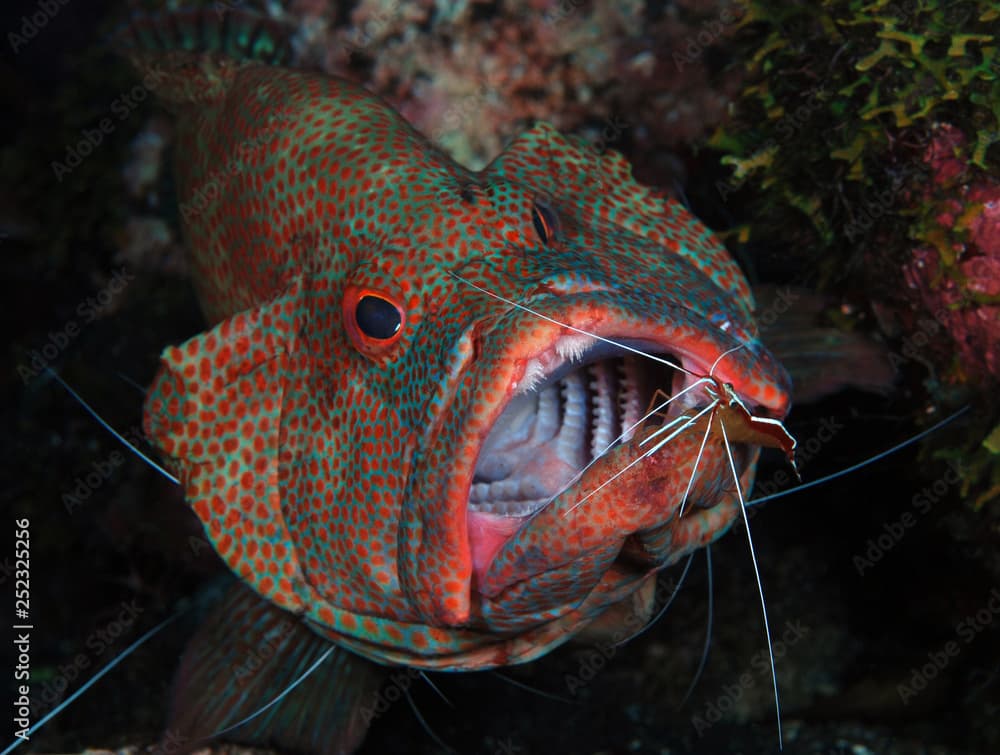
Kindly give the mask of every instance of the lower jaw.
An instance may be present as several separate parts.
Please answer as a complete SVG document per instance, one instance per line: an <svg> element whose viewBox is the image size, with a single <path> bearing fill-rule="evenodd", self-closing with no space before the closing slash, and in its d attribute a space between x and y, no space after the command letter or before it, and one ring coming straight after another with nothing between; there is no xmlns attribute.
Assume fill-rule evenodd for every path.
<svg viewBox="0 0 1000 755"><path fill-rule="evenodd" d="M542 497L537 502L525 501L505 506L503 500L488 504L470 505L467 511L467 524L474 578L482 579L499 551L546 503L547 499L565 491L564 486L571 482L573 475L585 466L586 457L571 462L559 458L557 466L565 466L560 472L547 468L541 477L549 481L546 485L550 490L539 493ZM626 354L623 363L621 356L616 360L627 366L628 360L639 361L639 366L628 369L623 366L617 389L622 392L609 400L620 402L613 411L607 408L609 397L602 396L602 407L615 418L599 437L591 428L592 417L588 416L586 427L581 428L581 454L588 456L606 452L615 436L621 432L619 440L624 443L635 433L630 426L639 420L655 389L660 388L668 395L684 386L684 375L671 369L657 366L655 371L632 355ZM586 401L596 403L594 383L591 384ZM593 367L595 362L574 368L582 372ZM529 454L528 464L535 464L540 455ZM669 353L668 357L680 364L681 358ZM673 406L670 414L681 411L678 406ZM624 392L626 383L630 386L629 393ZM543 451L540 456L544 458L549 451ZM612 361L612 357L604 357L604 361Z"/></svg>
<svg viewBox="0 0 1000 755"><path fill-rule="evenodd" d="M472 564L473 589L484 580L487 572L495 557L500 550L531 517L530 515L520 516L510 516L481 512L469 511L467 521Z"/></svg>
<svg viewBox="0 0 1000 755"><path fill-rule="evenodd" d="M536 512L522 516L467 510L467 524L474 590L493 596L520 579L508 569L519 562L517 553L528 558L536 569L539 560L550 564L536 573L567 564L616 542L622 547L614 562L629 572L642 571L662 565L673 549L687 539L701 539L712 534L720 503L735 499L735 487L749 484L748 472L756 459L756 447L737 443L731 449L741 482L733 480L726 450L713 443L703 448L704 426L695 427L662 450L635 465L645 452L640 436L600 460L583 478ZM506 554L504 572L493 569L494 562L508 544L515 549ZM614 484L602 489L602 485L620 472ZM576 491L596 491L579 500ZM683 519L678 518L681 502L686 500ZM532 528L532 532L519 536L523 528ZM540 546L543 553L533 553Z"/></svg>

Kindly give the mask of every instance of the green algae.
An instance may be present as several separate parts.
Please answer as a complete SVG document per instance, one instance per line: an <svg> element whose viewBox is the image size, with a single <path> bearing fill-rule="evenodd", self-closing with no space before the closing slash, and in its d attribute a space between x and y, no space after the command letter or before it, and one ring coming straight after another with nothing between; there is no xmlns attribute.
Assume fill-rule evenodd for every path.
<svg viewBox="0 0 1000 755"><path fill-rule="evenodd" d="M817 271L820 288L852 288L884 303L905 321L919 315L919 307L907 298L902 272L917 248L934 249L940 261L929 286L933 292L947 285L961 294L949 308L963 309L1000 303L1000 297L971 289L960 265L973 220L983 211L982 205L962 199L966 188L1000 173L1000 8L984 0L823 0L811 4L778 0L741 0L742 20L734 56L747 78L730 122L716 131L709 143L732 169L730 180L717 186L722 196L745 186L751 222L735 230L739 238L782 244L801 257L801 265ZM961 438L949 436L944 455L962 463L964 497L977 508L1000 500L1000 411L987 408ZM930 403L947 403L957 392L967 394L983 377L955 356L944 327L939 329L921 361L931 367L922 384ZM940 146L946 133L958 133L950 154ZM936 169L946 160L956 169L945 173Z"/></svg>
<svg viewBox="0 0 1000 755"><path fill-rule="evenodd" d="M732 122L715 132L709 144L727 154L722 161L733 167L732 182L753 181L757 190L755 235L771 237L784 228L808 229L825 248L847 256L868 240L869 233L857 233L856 220L863 219L872 195L891 190L890 207L900 207L924 178L906 164L928 145L938 124L946 121L970 137L961 155L972 173L1000 167L1000 59L993 4L985 2L908 2L831 0L809 5L778 0L744 0L739 54L748 77ZM889 228L897 238L921 239L930 233L932 224L922 218ZM835 256L825 254L830 269L840 265Z"/></svg>

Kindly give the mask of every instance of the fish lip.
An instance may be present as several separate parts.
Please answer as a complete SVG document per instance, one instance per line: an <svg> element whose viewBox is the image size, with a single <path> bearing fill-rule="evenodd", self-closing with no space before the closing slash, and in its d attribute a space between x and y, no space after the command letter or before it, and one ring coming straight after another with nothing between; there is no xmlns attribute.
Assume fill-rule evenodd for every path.
<svg viewBox="0 0 1000 755"><path fill-rule="evenodd" d="M465 500L467 532L472 564L473 585L481 584L499 550L544 507L545 501L534 507L527 507L521 512L506 513L486 510L473 505L473 486L482 451L499 418L514 399L540 380L542 385L558 376L571 361L560 350L560 342L589 338L578 331L555 328L558 332L543 345L518 361L518 368L512 372L507 393L492 409L492 418L474 441L479 446L473 465L465 471ZM753 392L743 390L745 382L739 372L716 362L726 350L719 344L703 355L704 346L687 342L683 339L664 335L664 326L654 322L627 333L611 321L589 330L595 338L588 345L603 339L643 347L657 354L671 354L680 359L682 367L690 373L672 393L688 385L699 376L709 375L714 366L714 376L723 382L731 383L750 408L761 404L752 399ZM787 396L782 396L770 406L763 405L762 412L770 416L784 417L787 406ZM536 362L543 365L540 375L531 373ZM717 340L725 340L725 331ZM675 416L680 410L670 409Z"/></svg>

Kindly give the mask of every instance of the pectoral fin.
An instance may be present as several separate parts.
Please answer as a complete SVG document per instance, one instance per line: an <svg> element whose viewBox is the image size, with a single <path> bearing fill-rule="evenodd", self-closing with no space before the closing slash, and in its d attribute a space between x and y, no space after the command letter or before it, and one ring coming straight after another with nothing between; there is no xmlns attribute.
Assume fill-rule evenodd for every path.
<svg viewBox="0 0 1000 755"><path fill-rule="evenodd" d="M175 682L170 719L165 737L184 750L195 750L213 738L291 751L334 754L354 752L365 736L386 669L340 647L312 632L300 618L263 600L241 583L234 583L188 644ZM280 696L281 702L265 707Z"/></svg>

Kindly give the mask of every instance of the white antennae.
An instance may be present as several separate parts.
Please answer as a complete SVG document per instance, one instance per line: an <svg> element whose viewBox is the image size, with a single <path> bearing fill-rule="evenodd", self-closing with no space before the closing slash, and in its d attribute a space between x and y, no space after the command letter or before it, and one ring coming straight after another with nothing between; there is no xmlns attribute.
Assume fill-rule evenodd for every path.
<svg viewBox="0 0 1000 755"><path fill-rule="evenodd" d="M64 380L50 367L45 367L48 374L61 384L64 389L104 428L109 432L120 442L141 459L171 482L175 484L180 484L180 480L154 461L140 450L116 430L106 421Z"/></svg>
<svg viewBox="0 0 1000 755"><path fill-rule="evenodd" d="M714 609L713 575L710 545L705 546L708 589L706 632L702 653L698 666L690 684L678 707L679 710L686 702L694 690L703 673L709 653L711 643Z"/></svg>
<svg viewBox="0 0 1000 755"><path fill-rule="evenodd" d="M280 702L309 676L339 647L332 643L303 673L283 690L280 694L253 713L234 724L213 733L207 739L215 739L249 722Z"/></svg>
<svg viewBox="0 0 1000 755"><path fill-rule="evenodd" d="M728 355L743 348L746 348L748 344L741 342L736 346L731 348L723 352L713 363L710 369L709 374L710 376L714 376L714 372L719 363Z"/></svg>
<svg viewBox="0 0 1000 755"><path fill-rule="evenodd" d="M0 755L7 755L17 747L23 743L50 720L71 704L103 677L148 640L182 615L188 609L184 608L178 611L173 615L164 620L145 633L110 661L75 691L29 728L24 739L17 737Z"/></svg>
<svg viewBox="0 0 1000 755"><path fill-rule="evenodd" d="M713 413L709 418L696 459L683 496L678 515L678 519L683 515L685 506L696 476L698 467L702 458L710 432L713 420L715 415Z"/></svg>
<svg viewBox="0 0 1000 755"><path fill-rule="evenodd" d="M527 312L539 318L577 333L591 337L595 339L673 368L695 377L699 376L680 365L624 344L556 320L517 302L490 291L462 277L452 271L450 275L476 290L509 305Z"/></svg>
<svg viewBox="0 0 1000 755"><path fill-rule="evenodd" d="M688 420L678 429L624 467L607 480L578 501L563 514L564 517L581 505L587 500L605 487L613 482L635 465L652 455L682 432L694 424L705 414L715 408L718 402L716 401L711 403Z"/></svg>
<svg viewBox="0 0 1000 755"><path fill-rule="evenodd" d="M720 422L723 440L730 466L736 486L736 490L741 512L746 530L751 557L761 603L762 613L768 649L776 709L779 751L783 749L780 704L773 649L763 588L753 543L739 476L737 472L724 422Z"/></svg>
<svg viewBox="0 0 1000 755"><path fill-rule="evenodd" d="M702 378L675 394L669 397L622 431L616 438L611 441L589 462L569 479L558 492L551 496L539 510L550 504L579 480L592 466L618 443L631 434L649 418L662 411L673 401L703 383L710 379ZM681 415L670 422L667 426L672 426L689 418L685 415ZM640 445L644 444L653 435L640 441ZM662 426L657 432L663 431Z"/></svg>
<svg viewBox="0 0 1000 755"><path fill-rule="evenodd" d="M692 564L695 552L689 554L681 575L678 580L668 599L664 604L657 612L655 616L641 628L628 637L611 646L617 648L633 641L644 633L660 620L672 604L681 589Z"/></svg>

